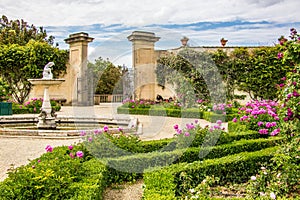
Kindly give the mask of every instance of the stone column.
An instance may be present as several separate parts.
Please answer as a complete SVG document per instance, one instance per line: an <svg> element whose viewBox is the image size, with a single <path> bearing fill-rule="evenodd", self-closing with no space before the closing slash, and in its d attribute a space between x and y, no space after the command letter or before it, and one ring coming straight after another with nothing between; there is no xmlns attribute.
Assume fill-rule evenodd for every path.
<svg viewBox="0 0 300 200"><path fill-rule="evenodd" d="M132 42L133 54L133 65L135 77L134 86L135 90L135 94L134 98L139 99L148 99L155 100L156 95L155 94L156 80L155 69L157 56L155 55L154 45L160 38L155 36L155 34L151 32L138 31L134 31L132 34L127 37L130 42Z"/></svg>
<svg viewBox="0 0 300 200"><path fill-rule="evenodd" d="M87 33L82 32L69 35L69 38L65 39L65 42L70 45L69 52L69 59L70 69L66 72L69 73L69 77L72 81L71 85L74 86L69 89L73 89L72 101L72 105L85 106L89 106L93 105L93 91L92 84L88 84L88 80L91 80L91 77L88 77L87 63L88 47L88 43L93 41L94 38L89 37Z"/></svg>

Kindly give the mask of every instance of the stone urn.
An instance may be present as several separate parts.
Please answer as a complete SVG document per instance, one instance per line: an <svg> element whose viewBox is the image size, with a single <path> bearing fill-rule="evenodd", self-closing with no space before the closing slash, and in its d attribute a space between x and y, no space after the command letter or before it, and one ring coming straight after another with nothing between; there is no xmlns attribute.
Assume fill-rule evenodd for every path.
<svg viewBox="0 0 300 200"><path fill-rule="evenodd" d="M181 39L182 46L185 46L183 47L187 46L187 42L189 41L189 38L185 36Z"/></svg>
<svg viewBox="0 0 300 200"><path fill-rule="evenodd" d="M220 41L222 46L224 47L228 41L229 40L227 40L223 38L222 37Z"/></svg>

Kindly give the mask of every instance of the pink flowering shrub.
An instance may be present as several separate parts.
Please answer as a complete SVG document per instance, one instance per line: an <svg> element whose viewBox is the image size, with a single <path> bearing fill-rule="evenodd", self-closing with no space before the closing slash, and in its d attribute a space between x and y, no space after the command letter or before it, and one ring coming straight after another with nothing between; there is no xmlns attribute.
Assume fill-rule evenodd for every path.
<svg viewBox="0 0 300 200"><path fill-rule="evenodd" d="M122 107L131 108L150 108L152 104L153 106L155 103L155 102L148 100L142 100L144 99L138 100L126 99L121 103L123 104Z"/></svg>
<svg viewBox="0 0 300 200"><path fill-rule="evenodd" d="M281 131L287 137L285 142L274 156L271 163L268 163L268 167L263 167L261 172L255 175L255 180L250 180L250 183L248 187L248 194L253 199L287 199L285 198L294 199L299 198L300 190L299 182L300 178L300 136L299 132L300 118L300 89L299 85L300 81L300 36L294 28L291 28L290 40L285 39L280 41L280 45L282 45L282 51L279 57L282 61L282 64L286 66L291 71L285 75L287 76L282 78L278 88L280 88L279 94L280 103L278 111L278 114L282 122L281 125Z"/></svg>
<svg viewBox="0 0 300 200"><path fill-rule="evenodd" d="M300 66L295 67L290 73L288 73L284 83L284 85L281 89L281 95L280 97L282 101L281 104L280 115L283 120L286 123L283 123L283 128L288 135L293 134L294 131L298 132L300 121L300 70Z"/></svg>
<svg viewBox="0 0 300 200"><path fill-rule="evenodd" d="M253 101L249 102L244 106L240 108L239 109L239 118L234 118L232 121L236 123L240 123L246 125L248 129L253 130L257 130L259 134L264 135L269 135L274 136L279 134L280 133L280 129L279 122L280 119L277 113L278 111L278 103L274 101L268 100L263 100L261 101Z"/></svg>
<svg viewBox="0 0 300 200"><path fill-rule="evenodd" d="M213 145L218 141L220 134L220 133L224 133L224 129L222 126L222 121L220 120L210 126L206 126L205 128L202 128L199 123L197 119L195 122L189 123L186 124L185 127L181 128L177 123L173 127L175 131L174 137L175 137L177 145L177 148L186 148L191 146L195 147L196 146L201 146L205 141L205 143L209 143Z"/></svg>

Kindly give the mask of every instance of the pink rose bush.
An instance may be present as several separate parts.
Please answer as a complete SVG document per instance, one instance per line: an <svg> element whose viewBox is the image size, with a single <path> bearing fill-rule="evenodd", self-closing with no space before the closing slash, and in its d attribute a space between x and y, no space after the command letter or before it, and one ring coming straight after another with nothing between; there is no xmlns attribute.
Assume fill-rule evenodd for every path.
<svg viewBox="0 0 300 200"><path fill-rule="evenodd" d="M277 102L269 100L264 100L260 101L256 100L257 101L252 101L247 103L244 107L239 108L239 119L235 118L232 121L236 123L240 123L246 125L248 129L253 130L257 130L259 134L264 135L269 135L274 136L279 134L280 132L279 121L280 119L277 113L279 104Z"/></svg>

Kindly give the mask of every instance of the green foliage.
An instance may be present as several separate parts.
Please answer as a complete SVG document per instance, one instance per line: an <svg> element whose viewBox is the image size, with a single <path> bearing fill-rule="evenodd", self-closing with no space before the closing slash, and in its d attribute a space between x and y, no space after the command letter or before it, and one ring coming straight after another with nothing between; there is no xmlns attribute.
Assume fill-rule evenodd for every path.
<svg viewBox="0 0 300 200"><path fill-rule="evenodd" d="M41 41L45 41L50 44L52 45L54 41L54 37L50 35L47 39L47 34L43 27L36 27L32 24L33 25L30 25L22 19L20 20L9 20L4 14L0 19L0 44L13 44L26 45L30 40Z"/></svg>
<svg viewBox="0 0 300 200"><path fill-rule="evenodd" d="M245 152L216 159L202 161L198 161L191 163L185 163L175 164L160 170L147 172L144 175L144 181L146 189L144 191L144 196L149 196L149 194L163 195L168 194L178 197L184 196L190 188L195 188L205 177L213 175L220 178L219 182L220 186L229 183L237 183L246 182L250 174L257 173L259 164L268 162L273 157L272 154L279 148L275 147L270 148L254 152Z"/></svg>
<svg viewBox="0 0 300 200"><path fill-rule="evenodd" d="M188 118L203 118L203 112L196 108L189 108L180 110L178 109L170 109L157 106L154 106L150 108L130 108L118 107L117 110L118 114L130 114L141 115L160 116L177 117Z"/></svg>
<svg viewBox="0 0 300 200"><path fill-rule="evenodd" d="M126 135L122 132L119 133L114 135L109 133L104 132L104 133L95 134L90 136L87 136L88 138L86 142L84 143L89 152L97 158L101 158L100 159L104 158L117 157L127 155L129 155L136 152L140 152L143 151L140 144L141 142L137 136L131 135Z"/></svg>
<svg viewBox="0 0 300 200"><path fill-rule="evenodd" d="M235 98L234 89L238 89L244 91L248 93L252 99L277 99L276 89L276 85L279 80L288 72L289 68L288 66L282 65L282 61L276 57L280 48L278 45L274 47L261 47L250 50L246 48L237 48L229 54L227 54L221 50L212 53L212 56L222 76L223 81L226 83L227 94L227 98L231 99Z"/></svg>
<svg viewBox="0 0 300 200"><path fill-rule="evenodd" d="M195 161L210 159L214 159L243 152L251 152L256 151L267 148L276 146L282 142L284 138L272 138L270 139L242 140L229 144L220 145L208 147L191 147L183 149L174 149L171 151L157 151L149 153L136 154L129 156L124 156L116 158L109 159L107 162L108 166L115 166L117 167L122 166L122 169L128 171L133 170L142 173L146 169L154 167L162 167L177 163L191 163ZM208 154L203 157L201 155L207 152Z"/></svg>
<svg viewBox="0 0 300 200"><path fill-rule="evenodd" d="M219 72L212 59L210 54L207 52L198 52L188 48L185 48L176 55L169 55L158 59L158 65L156 70L157 80L159 85L163 86L167 83L173 84L176 87L175 90L177 94L177 98L184 108L193 106L196 101L195 97L206 100L213 98L217 102L222 101L225 95L222 86L222 81L219 76Z"/></svg>
<svg viewBox="0 0 300 200"><path fill-rule="evenodd" d="M0 102L9 100L10 96L9 88L8 84L3 81L1 77L0 79Z"/></svg>
<svg viewBox="0 0 300 200"><path fill-rule="evenodd" d="M92 73L95 91L96 94L122 94L123 91L122 76L126 71L125 69L122 70L120 66L118 67L114 66L109 60L104 60L104 59L100 57L94 61L96 62L94 63L88 63L88 67L91 73Z"/></svg>
<svg viewBox="0 0 300 200"><path fill-rule="evenodd" d="M259 174L253 174L248 188L249 190L249 196L252 198L261 198L262 194L270 196L271 195L281 198L298 198L300 191L299 183L300 177L300 163L299 158L300 148L299 150L300 141L299 126L300 122L299 118L300 114L299 99L300 89L298 84L300 79L299 72L300 74L299 61L300 44L299 41L300 36L294 28L292 28L290 36L291 40L286 40L281 41L281 52L278 53L278 57L282 60L283 64L292 68L285 78L284 76L280 85L281 89L279 92L281 110L279 110L279 115L282 120L281 127L282 130L287 139L286 143L279 149L269 166L264 166Z"/></svg>
<svg viewBox="0 0 300 200"><path fill-rule="evenodd" d="M19 114L36 113L40 113L40 109L42 106L42 104L43 100L41 99L34 98L30 100L32 101L28 101L23 104L19 105L21 104L15 103L13 102L12 108L13 112L13 114ZM54 111L59 111L61 108L60 104L58 103L53 99L50 100L50 101L52 109L54 109Z"/></svg>
<svg viewBox="0 0 300 200"><path fill-rule="evenodd" d="M91 158L82 145L74 146L72 151L65 146L56 148L51 152L44 154L38 159L31 161L28 165L20 167L16 169L12 168L7 179L0 183L0 199L61 199L101 199L103 188L105 187L106 167L97 161ZM78 151L84 151L84 158L70 158L69 153Z"/></svg>
<svg viewBox="0 0 300 200"><path fill-rule="evenodd" d="M248 195L252 198L260 198L261 193L268 195L273 192L277 197L288 198L295 198L299 196L300 188L299 182L300 178L300 163L299 158L300 148L299 150L300 142L300 138L299 134L295 136L278 150L271 162L266 166L262 167L262 170L258 173L253 175L254 179L250 180L250 184L248 186Z"/></svg>
<svg viewBox="0 0 300 200"><path fill-rule="evenodd" d="M51 46L45 42L41 42L30 40L26 45L22 46L17 44L5 45L1 45L0 52L0 68L2 80L9 86L9 89L13 97L18 103L23 104L31 89L31 85L27 79L32 78L41 78L44 66L49 62L52 61L55 63L53 70L54 77L57 77L66 71L66 64L68 60L68 52L64 50L60 50Z"/></svg>

